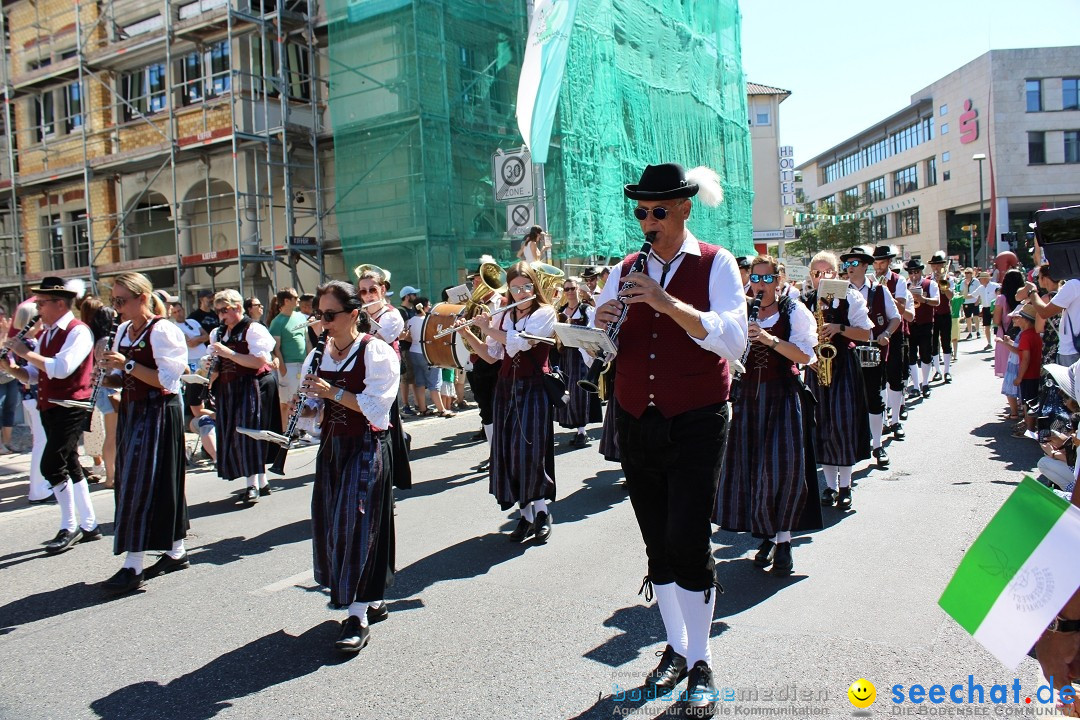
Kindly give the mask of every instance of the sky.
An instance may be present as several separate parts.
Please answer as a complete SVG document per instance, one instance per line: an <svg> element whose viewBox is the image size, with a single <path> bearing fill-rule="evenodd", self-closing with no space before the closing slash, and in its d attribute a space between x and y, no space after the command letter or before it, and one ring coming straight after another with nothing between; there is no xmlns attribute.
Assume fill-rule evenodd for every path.
<svg viewBox="0 0 1080 720"><path fill-rule="evenodd" d="M747 81L783 88L793 93L780 107L780 142L793 147L797 165L802 163L910 104L912 94L992 49L1080 45L1080 0L902 0L890 3L843 0L808 2L804 0L741 0L743 66Z"/></svg>

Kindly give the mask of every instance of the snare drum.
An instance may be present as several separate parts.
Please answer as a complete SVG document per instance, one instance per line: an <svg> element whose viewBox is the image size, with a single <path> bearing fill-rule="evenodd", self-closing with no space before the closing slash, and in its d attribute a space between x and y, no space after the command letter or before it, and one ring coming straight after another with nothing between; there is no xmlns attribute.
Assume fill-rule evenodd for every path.
<svg viewBox="0 0 1080 720"><path fill-rule="evenodd" d="M855 351L861 367L876 367L880 365L881 361L881 351L880 347L871 345L856 345Z"/></svg>
<svg viewBox="0 0 1080 720"><path fill-rule="evenodd" d="M454 324L463 314L465 305L444 302L434 305L424 320L422 327L422 347L424 356L430 365L441 368L471 370L470 353L459 333L452 333L436 340L435 335Z"/></svg>

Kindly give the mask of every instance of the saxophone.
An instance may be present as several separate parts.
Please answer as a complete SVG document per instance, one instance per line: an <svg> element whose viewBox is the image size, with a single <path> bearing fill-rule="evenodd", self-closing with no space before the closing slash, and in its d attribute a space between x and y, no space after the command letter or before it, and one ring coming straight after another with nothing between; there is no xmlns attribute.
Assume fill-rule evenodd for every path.
<svg viewBox="0 0 1080 720"><path fill-rule="evenodd" d="M818 382L823 387L829 387L832 381L833 361L837 354L837 348L830 342L826 341L820 343L815 349L818 359ZM819 339L825 326L824 309L825 303L830 301L832 297L817 297L815 316L817 324L817 328Z"/></svg>

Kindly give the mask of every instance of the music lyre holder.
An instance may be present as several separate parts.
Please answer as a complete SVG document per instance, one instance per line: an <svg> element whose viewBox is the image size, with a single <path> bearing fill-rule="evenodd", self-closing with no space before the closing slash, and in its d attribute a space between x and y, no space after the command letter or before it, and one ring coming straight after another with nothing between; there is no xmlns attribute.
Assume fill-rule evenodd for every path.
<svg viewBox="0 0 1080 720"><path fill-rule="evenodd" d="M293 443L291 439L285 435L268 430L244 428L239 427L235 430L239 433L260 441L269 442L276 444L282 447L291 448Z"/></svg>
<svg viewBox="0 0 1080 720"><path fill-rule="evenodd" d="M93 405L90 401L76 400L48 400L51 404L67 408L81 409L86 411L90 411L93 409Z"/></svg>

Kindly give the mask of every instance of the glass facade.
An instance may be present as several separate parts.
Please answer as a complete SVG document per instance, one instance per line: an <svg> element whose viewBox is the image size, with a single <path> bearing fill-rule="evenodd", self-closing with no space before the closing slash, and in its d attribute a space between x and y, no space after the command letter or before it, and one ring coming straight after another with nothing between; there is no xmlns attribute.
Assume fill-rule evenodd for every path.
<svg viewBox="0 0 1080 720"><path fill-rule="evenodd" d="M906 193L915 191L918 187L917 178L917 165L912 165L897 171L894 175L894 187L893 196L898 196Z"/></svg>
<svg viewBox="0 0 1080 720"><path fill-rule="evenodd" d="M883 176L867 182L867 202L871 203L878 202L885 199L886 186L884 177Z"/></svg>
<svg viewBox="0 0 1080 720"><path fill-rule="evenodd" d="M822 167L822 175L823 183L829 183L933 139L934 117L928 116L897 131L877 141L872 144Z"/></svg>

